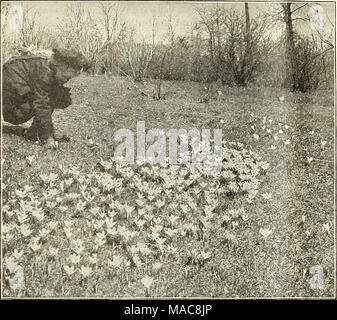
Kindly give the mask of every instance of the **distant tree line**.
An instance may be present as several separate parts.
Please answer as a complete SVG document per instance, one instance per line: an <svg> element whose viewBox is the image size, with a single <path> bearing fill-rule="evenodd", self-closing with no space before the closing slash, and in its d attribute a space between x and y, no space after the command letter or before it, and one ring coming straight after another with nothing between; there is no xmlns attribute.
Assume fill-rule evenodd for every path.
<svg viewBox="0 0 337 320"><path fill-rule="evenodd" d="M217 82L229 86L267 85L278 86L282 85L292 91L300 91L304 92L322 87L332 87L334 82L334 54L333 33L329 34L322 28L313 28L303 35L296 31L297 22L309 26L312 19L308 12L310 4L285 3L272 5L266 12L251 16L249 3L242 4L242 10L230 9L223 5L196 7L199 19L184 35L176 35L172 21L172 12L167 17L168 30L165 39L157 41L156 21L154 17L151 40L136 41L135 30L122 19L121 8L118 3L101 2L98 6L100 16L93 17L90 11L80 3L72 3L67 5L66 13L54 30L38 24L39 18L38 10L29 7L24 10L22 27L16 34L9 32L8 23L10 16L8 3L2 6L2 44L4 60L18 53L19 48L32 45L42 48L49 48L56 45L79 49L93 64L92 74L98 74L126 76L135 83L148 79L155 79L160 87L162 80L185 80L206 83ZM276 23L284 27L283 37L275 37L272 30L277 30ZM331 22L331 30L335 29Z"/></svg>

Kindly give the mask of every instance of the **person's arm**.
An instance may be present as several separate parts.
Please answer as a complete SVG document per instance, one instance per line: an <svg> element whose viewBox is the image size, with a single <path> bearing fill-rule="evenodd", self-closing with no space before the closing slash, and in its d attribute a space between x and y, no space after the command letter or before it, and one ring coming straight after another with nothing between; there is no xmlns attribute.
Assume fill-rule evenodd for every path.
<svg viewBox="0 0 337 320"><path fill-rule="evenodd" d="M63 109L69 107L72 103L71 95L70 92L70 88L65 87L63 86L53 85L52 87L51 85L50 99L50 103L53 109Z"/></svg>
<svg viewBox="0 0 337 320"><path fill-rule="evenodd" d="M50 97L50 93L51 71L49 67L48 61L43 59L35 59L32 61L30 61L30 83L33 93L33 99L32 104L34 115L34 125L37 130L39 139L43 142L46 142L50 137L53 138L54 133L54 129L52 119L53 106L51 104Z"/></svg>
<svg viewBox="0 0 337 320"><path fill-rule="evenodd" d="M52 119L52 114L53 110L50 104L49 97L49 93L39 86L35 86L34 91L33 110L34 108L34 125L36 125L38 132L39 139L43 142L47 141L49 137L53 137L54 133L54 129Z"/></svg>

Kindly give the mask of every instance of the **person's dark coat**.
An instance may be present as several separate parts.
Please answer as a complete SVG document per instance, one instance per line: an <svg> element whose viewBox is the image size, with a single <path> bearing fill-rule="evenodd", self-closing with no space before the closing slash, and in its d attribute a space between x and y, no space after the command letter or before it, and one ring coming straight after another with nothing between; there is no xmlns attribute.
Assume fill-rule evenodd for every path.
<svg viewBox="0 0 337 320"><path fill-rule="evenodd" d="M70 94L70 89L58 84L54 76L55 72L48 58L40 56L19 56L11 59L3 65L3 117L5 121L16 125L24 123L34 117L32 128L33 126L37 131L38 137L43 141L54 135L54 130L52 120L52 114L54 109L67 108L72 102ZM88 67L86 61L82 55L69 50L58 50L54 49L54 55L57 60L78 70Z"/></svg>
<svg viewBox="0 0 337 320"><path fill-rule="evenodd" d="M52 71L47 58L35 56L24 56L13 58L4 64L3 69L3 116L4 120L16 125L24 123L34 117L34 124L38 129L40 140L46 139L54 134L54 130L51 116L55 108L63 108L68 107L71 103L70 90L57 84L53 77Z"/></svg>

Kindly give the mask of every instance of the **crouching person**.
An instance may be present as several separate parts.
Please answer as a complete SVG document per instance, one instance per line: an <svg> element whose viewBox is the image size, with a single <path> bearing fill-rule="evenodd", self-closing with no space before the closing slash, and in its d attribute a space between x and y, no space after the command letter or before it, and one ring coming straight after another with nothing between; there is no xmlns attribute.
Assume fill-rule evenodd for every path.
<svg viewBox="0 0 337 320"><path fill-rule="evenodd" d="M24 134L27 138L39 140L50 148L56 148L56 139L52 119L52 114L54 109L62 109L67 107L72 104L70 93L70 89L62 86L71 79L79 75L82 70L87 71L90 66L88 62L83 55L74 51L62 49L53 49L53 55L49 58L38 56L21 56L12 58L3 65L3 119L7 122L16 125L24 123L33 118L33 122L30 128L26 130Z"/></svg>

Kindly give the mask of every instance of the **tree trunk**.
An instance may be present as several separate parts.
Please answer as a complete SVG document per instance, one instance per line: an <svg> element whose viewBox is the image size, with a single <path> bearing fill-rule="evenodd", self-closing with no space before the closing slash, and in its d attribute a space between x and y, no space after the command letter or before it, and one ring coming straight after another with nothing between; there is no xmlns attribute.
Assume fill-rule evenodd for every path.
<svg viewBox="0 0 337 320"><path fill-rule="evenodd" d="M219 18L220 20L219 14L219 10L217 10L216 15L217 13L216 22L217 41L217 62L215 67L216 71L216 78L213 80L218 81L216 80L221 79L221 69L218 67L221 65L222 55L221 45L220 30L220 25Z"/></svg>
<svg viewBox="0 0 337 320"><path fill-rule="evenodd" d="M288 88L293 91L295 88L295 65L296 61L295 52L294 35L293 26L291 7L291 3L281 3L284 15L284 21L286 25L286 77L284 85Z"/></svg>
<svg viewBox="0 0 337 320"><path fill-rule="evenodd" d="M240 85L246 86L249 79L248 80L249 75L249 71L248 69L250 65L250 57L251 51L250 53L251 39L250 18L249 11L249 7L247 2L245 2L245 21L246 19L245 28L245 51L244 56L242 62L240 74Z"/></svg>
<svg viewBox="0 0 337 320"><path fill-rule="evenodd" d="M248 4L249 3L245 2L245 9L246 25L246 39L249 39L250 37L250 20L249 9Z"/></svg>

